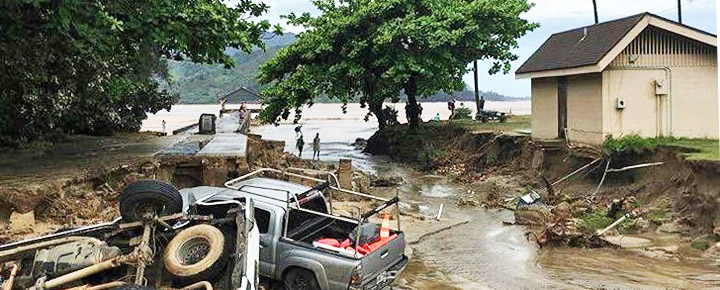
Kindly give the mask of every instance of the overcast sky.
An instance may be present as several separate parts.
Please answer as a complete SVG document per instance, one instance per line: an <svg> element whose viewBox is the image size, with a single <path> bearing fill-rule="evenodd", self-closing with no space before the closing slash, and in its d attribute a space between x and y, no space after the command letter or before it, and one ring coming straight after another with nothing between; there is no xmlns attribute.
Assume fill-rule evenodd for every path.
<svg viewBox="0 0 720 290"><path fill-rule="evenodd" d="M480 90L487 91L493 91L513 97L526 97L530 95L530 80L515 80L513 72L552 34L558 32L593 24L592 0L529 0L536 4L529 12L521 16L531 21L538 23L542 26L519 40L519 47L514 52L519 56L519 60L513 63L512 71L506 75L487 75L491 62L481 63L480 67L479 82ZM650 12L672 20L677 20L676 0L597 0L599 17L601 22L645 12ZM682 0L683 10L683 23L690 26L715 34L717 33L716 20L716 0ZM274 24L280 23L287 31L296 32L302 31L297 27L289 27L279 16L293 12L298 13L309 12L313 14L318 13L309 0L258 0L270 5L269 12L262 17L269 20ZM472 74L468 74L464 78L469 87L473 86ZM230 0L230 3L238 1Z"/></svg>

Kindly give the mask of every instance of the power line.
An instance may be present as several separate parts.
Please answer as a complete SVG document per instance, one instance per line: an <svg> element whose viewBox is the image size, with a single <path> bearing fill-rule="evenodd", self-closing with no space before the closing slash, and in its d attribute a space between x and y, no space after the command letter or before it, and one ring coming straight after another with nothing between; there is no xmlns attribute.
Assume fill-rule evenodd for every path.
<svg viewBox="0 0 720 290"><path fill-rule="evenodd" d="M698 2L702 2L705 0L689 0L683 4L680 5L680 7L684 7L690 4L696 3ZM675 10L679 7L675 6L674 7L666 9L662 11L658 12L653 12L656 14L660 14L671 11Z"/></svg>

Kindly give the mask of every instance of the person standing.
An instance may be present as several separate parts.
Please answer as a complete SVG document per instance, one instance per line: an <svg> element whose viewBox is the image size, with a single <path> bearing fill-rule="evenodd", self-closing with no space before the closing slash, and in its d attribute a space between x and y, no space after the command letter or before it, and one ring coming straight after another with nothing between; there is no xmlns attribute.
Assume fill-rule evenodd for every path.
<svg viewBox="0 0 720 290"><path fill-rule="evenodd" d="M313 159L314 161L316 157L314 156L317 156L317 160L320 160L320 142L319 133L316 133L316 135L314 139L313 140Z"/></svg>
<svg viewBox="0 0 720 290"><path fill-rule="evenodd" d="M450 120L454 119L455 115L455 104L456 100L454 98L450 98L450 99L448 102L448 108L451 112L449 119Z"/></svg>
<svg viewBox="0 0 720 290"><path fill-rule="evenodd" d="M480 106L479 107L481 111L484 110L485 100L484 101L484 96L481 96L479 103Z"/></svg>
<svg viewBox="0 0 720 290"><path fill-rule="evenodd" d="M296 148L298 149L298 153L299 151L298 157L302 158L302 151L304 146L304 142L303 135L301 131L301 126L299 126L295 128L296 134Z"/></svg>

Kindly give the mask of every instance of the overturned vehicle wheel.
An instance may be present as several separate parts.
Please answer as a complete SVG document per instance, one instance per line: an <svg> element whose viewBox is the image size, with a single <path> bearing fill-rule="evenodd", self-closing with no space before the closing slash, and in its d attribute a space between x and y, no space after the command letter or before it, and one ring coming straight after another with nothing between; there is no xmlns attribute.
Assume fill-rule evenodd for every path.
<svg viewBox="0 0 720 290"><path fill-rule="evenodd" d="M120 195L118 199L120 213L123 219L128 222L135 222L143 219L143 217L162 216L169 215L182 212L183 201L178 189L167 183L155 180L139 180L127 186Z"/></svg>
<svg viewBox="0 0 720 290"><path fill-rule="evenodd" d="M163 260L164 265L168 272L183 283L190 283L205 280L210 280L223 268L231 254L223 252L230 249L222 232L217 228L210 225L202 224L193 226L183 230L174 237L166 247Z"/></svg>

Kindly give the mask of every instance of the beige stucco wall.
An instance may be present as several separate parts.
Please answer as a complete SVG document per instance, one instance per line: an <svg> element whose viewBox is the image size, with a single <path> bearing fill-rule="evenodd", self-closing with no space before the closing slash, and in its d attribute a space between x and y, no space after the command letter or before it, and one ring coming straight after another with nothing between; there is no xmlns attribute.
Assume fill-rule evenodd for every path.
<svg viewBox="0 0 720 290"><path fill-rule="evenodd" d="M615 70L607 70L603 72L603 108L605 117L603 122L604 132L615 137L626 135L635 134L645 137L656 137L662 128L664 119L662 113L665 106L663 97L657 97L655 93L654 80L665 78L666 72L661 69L634 70L619 69ZM617 100L621 97L625 102L626 108L621 110L617 109Z"/></svg>
<svg viewBox="0 0 720 290"><path fill-rule="evenodd" d="M595 144L599 144L604 141L603 126L602 85L602 74L598 73L594 74L588 74L568 76L567 101L567 136L571 142Z"/></svg>
<svg viewBox="0 0 720 290"><path fill-rule="evenodd" d="M720 134L718 124L719 117L718 108L718 82L717 67L677 67L671 68L672 74L672 105L670 109L672 113L671 127L673 136L678 137L701 138L707 138L718 139Z"/></svg>
<svg viewBox="0 0 720 290"><path fill-rule="evenodd" d="M672 67L669 73L662 69L614 69L605 71L603 86L605 90L604 100L606 115L604 126L607 133L616 137L631 134L638 134L644 137L666 136L670 134L675 137L700 138L718 138L718 105L717 70L713 67ZM670 88L671 96L656 96L654 84L656 79L671 79ZM616 100L620 97L624 97L627 107L622 110L616 110ZM672 104L668 105L669 98Z"/></svg>
<svg viewBox="0 0 720 290"><path fill-rule="evenodd" d="M557 123L558 119L557 112L557 78L534 78L531 83L531 108L532 112L531 119L531 125L532 137L538 139L553 139L558 137Z"/></svg>

